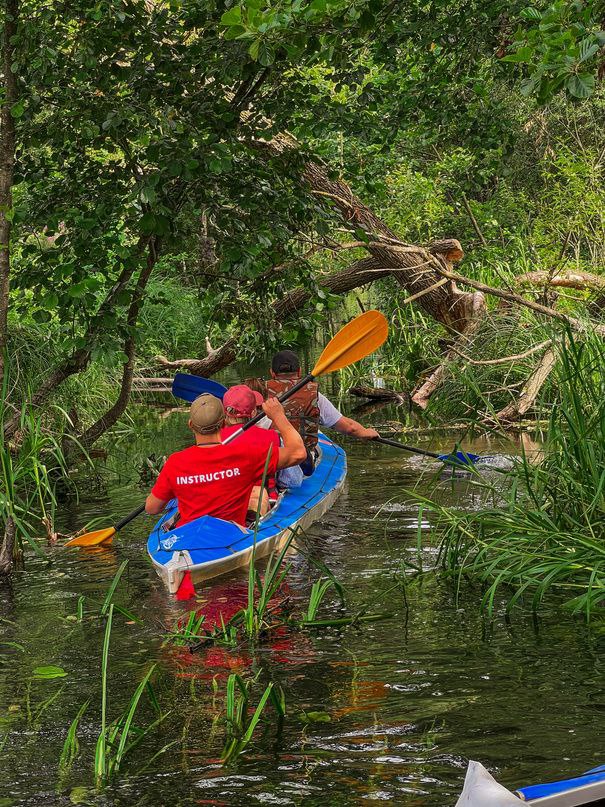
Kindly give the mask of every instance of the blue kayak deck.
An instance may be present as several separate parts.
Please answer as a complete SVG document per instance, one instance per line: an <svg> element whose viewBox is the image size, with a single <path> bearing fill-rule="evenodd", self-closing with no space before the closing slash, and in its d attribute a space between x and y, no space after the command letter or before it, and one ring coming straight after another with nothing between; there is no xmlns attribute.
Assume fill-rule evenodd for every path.
<svg viewBox="0 0 605 807"><path fill-rule="evenodd" d="M176 514L176 500L172 500L150 535L147 544L148 552L156 566L163 567L174 563L175 555L188 553L188 566L197 567L207 564L211 565L240 552L251 549L255 542L254 531L211 516L205 516L173 530L163 531L163 525ZM344 451L322 435L320 435L321 458L313 474L305 479L300 487L286 490L282 496L278 505L260 522L256 537L257 548L264 542L279 535L294 525L316 508L332 493L341 486L346 475L346 456Z"/></svg>
<svg viewBox="0 0 605 807"><path fill-rule="evenodd" d="M599 766L577 777L554 782L523 787L517 791L525 801L538 803L551 797L566 794L577 794L580 800L573 800L574 804L581 805L593 803L597 801L605 803L605 766ZM564 807L565 803L572 803L562 801L561 803ZM582 797L586 795L586 800ZM546 800L541 803L546 804Z"/></svg>

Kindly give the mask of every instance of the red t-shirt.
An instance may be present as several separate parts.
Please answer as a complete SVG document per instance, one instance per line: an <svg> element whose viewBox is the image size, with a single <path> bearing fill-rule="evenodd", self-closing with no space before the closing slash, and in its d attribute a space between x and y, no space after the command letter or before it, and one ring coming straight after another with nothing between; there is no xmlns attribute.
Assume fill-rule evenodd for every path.
<svg viewBox="0 0 605 807"><path fill-rule="evenodd" d="M160 473L152 490L154 496L165 501L176 497L180 514L178 527L204 515L209 515L244 525L251 491L262 475L266 459L266 451L251 451L248 444L235 441L229 445L192 446L169 456ZM278 452L274 451L269 461L268 474L275 476L278 460Z"/></svg>
<svg viewBox="0 0 605 807"><path fill-rule="evenodd" d="M280 445L280 438L278 432L273 429L264 429L257 426L253 426L240 435L234 442L241 442L242 446L245 446L245 450L261 454L265 459L270 446L272 446L272 456L278 456ZM275 476L268 471L266 485L271 499L277 498L277 493ZM224 440L231 434L241 427L237 425L232 425L221 428L221 439ZM255 484L260 485L264 468L263 464L261 471Z"/></svg>

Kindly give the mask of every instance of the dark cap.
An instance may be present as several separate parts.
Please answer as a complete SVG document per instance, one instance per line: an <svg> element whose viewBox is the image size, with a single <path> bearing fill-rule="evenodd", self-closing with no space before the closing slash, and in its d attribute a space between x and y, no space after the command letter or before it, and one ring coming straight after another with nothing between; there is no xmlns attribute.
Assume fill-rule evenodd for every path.
<svg viewBox="0 0 605 807"><path fill-rule="evenodd" d="M277 374L284 373L292 373L300 371L300 363L296 354L292 351L286 349L279 352L273 357L271 367L272 371Z"/></svg>

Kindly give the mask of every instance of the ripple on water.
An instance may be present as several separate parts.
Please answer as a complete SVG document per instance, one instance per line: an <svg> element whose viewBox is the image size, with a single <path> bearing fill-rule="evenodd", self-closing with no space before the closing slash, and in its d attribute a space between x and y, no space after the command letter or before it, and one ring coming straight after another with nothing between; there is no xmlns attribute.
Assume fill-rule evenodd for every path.
<svg viewBox="0 0 605 807"><path fill-rule="evenodd" d="M504 603L496 602L494 621L487 625L478 612L479 591L463 585L456 589L427 576L405 596L396 588L382 601L378 596L392 585L406 557L415 562L419 519L423 536L431 526L405 488L427 489L421 474L434 477L436 468L419 457L403 461L397 451L373 452L370 466L366 446L353 444L349 448L349 482L334 508L308 534L309 547L344 583L352 609L372 601L371 610L389 611L391 619L342 630L294 633L253 651L241 648L194 655L162 649L164 632L187 609L167 599L144 554L144 543L151 521L142 517L99 553L48 548L52 566L33 556L0 597L0 725L3 793L10 805L80 804L101 807L279 804L335 806L385 801L412 807L439 807L456 802L468 757L481 759L509 787L570 774L603 763L599 743L603 708L603 653L579 624L548 610L538 624L519 613L506 621ZM138 747L120 780L103 793L93 789L92 762L100 721L100 651L104 626L96 615L110 582L124 559L131 561L116 594L116 602L143 620L141 625L116 612L111 640L108 711L110 721L120 715L149 664L157 660L156 692L168 718ZM219 763L224 733L223 689L232 670L248 678L262 669L261 681L275 680L286 692L287 718L280 729L271 711L246 753L235 766L223 768ZM74 529L99 512L126 513L137 505L145 491L133 484L110 491L110 500L73 508L59 528ZM59 784L56 769L65 734L80 705L90 701L79 731L80 756L70 775ZM297 607L306 602L311 582L320 574L306 555L293 555L288 594ZM205 603L233 599L247 583L245 575L209 584L198 591ZM462 508L480 506L468 491L468 479L449 479L442 486L444 501ZM480 464L500 468L509 460L496 445L465 443L465 449L497 456ZM62 666L68 676L52 681L31 681L33 668L47 664ZM143 725L154 717L147 701L136 719ZM85 622L73 622L79 598L84 597ZM27 708L34 712L57 694L35 722L27 719ZM433 563L436 549L425 541L423 563ZM321 613L336 614L336 599L329 599ZM143 769L160 749L177 739L177 743ZM153 434L155 454L168 451ZM320 714L322 722L313 722L310 713Z"/></svg>

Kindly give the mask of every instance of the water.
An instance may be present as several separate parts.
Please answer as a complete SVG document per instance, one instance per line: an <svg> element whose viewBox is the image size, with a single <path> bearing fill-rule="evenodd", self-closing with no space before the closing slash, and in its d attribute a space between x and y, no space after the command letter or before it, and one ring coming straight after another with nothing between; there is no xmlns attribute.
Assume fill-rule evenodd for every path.
<svg viewBox="0 0 605 807"><path fill-rule="evenodd" d="M404 596L397 590L373 608L393 614L389 619L355 628L283 635L253 650L216 648L194 654L161 646L166 629L191 605L176 604L166 596L143 551L151 520L143 516L122 533L110 548L92 553L49 547L52 566L33 556L0 597L0 738L6 737L0 753L0 805L359 805L380 802L428 807L453 805L461 788L467 758L479 759L508 787L571 775L604 762L599 740L605 701L602 649L578 622L553 608L536 621L521 613L506 622L503 603L490 625L479 614L480 589L463 585L458 601L451 585L429 576ZM309 532L309 545L345 585L352 609L380 595L399 578L404 556L418 561L417 538L423 536L422 561L430 566L436 553L426 540L428 525L406 492L432 464L391 448L348 443L348 486L333 509ZM96 792L92 769L95 742L100 728L100 658L104 624L94 616L121 561L130 564L114 601L144 620L141 625L115 612L109 671L109 717L118 717L151 662L158 661L155 688L167 718L139 744L113 785ZM224 737L222 709L226 678L233 670L247 677L261 670L257 696L269 679L280 683L285 689L288 715L281 731L271 719L234 766L219 764ZM99 485L89 485L85 502L66 506L60 527L68 532L95 516L126 513L140 502L147 488L131 472L150 451L147 440L118 442ZM181 414L162 420L150 412L145 428L158 456L187 441ZM59 777L58 761L69 724L86 700L90 701L79 731L80 753L70 773ZM305 556L295 555L287 594L302 608L317 571ZM245 575L199 587L200 600L218 602L245 597ZM479 506L462 477L442 482L442 497L463 507ZM467 442L467 450L497 455L496 467L512 448L492 442ZM51 664L64 668L67 677L45 681L31 681L33 668ZM452 443L426 438L422 446L445 453ZM155 718L146 702L136 720L142 727ZM82 622L74 620L80 596L87 614ZM330 600L320 614L335 614L337 602ZM146 768L154 754L173 743Z"/></svg>

